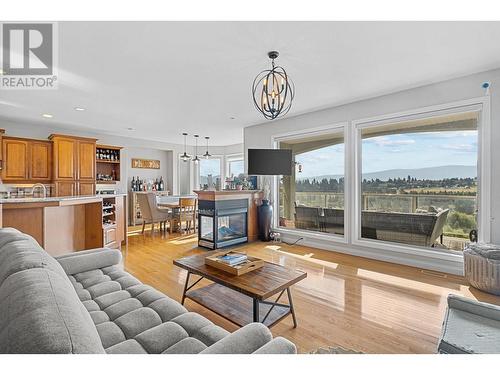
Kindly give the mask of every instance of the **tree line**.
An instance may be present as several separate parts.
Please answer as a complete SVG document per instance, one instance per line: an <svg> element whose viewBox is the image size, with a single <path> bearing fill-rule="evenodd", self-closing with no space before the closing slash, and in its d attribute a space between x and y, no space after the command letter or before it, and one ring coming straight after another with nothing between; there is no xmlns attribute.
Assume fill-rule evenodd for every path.
<svg viewBox="0 0 500 375"><path fill-rule="evenodd" d="M363 179L362 184L363 192L382 193L397 193L403 191L409 193L408 190L426 188L437 188L442 189L443 195L447 190L460 188L471 189L477 185L477 178L447 178L439 180L423 179L418 179L409 175L405 178L390 178L385 181L378 179ZM307 178L296 181L296 192L333 192L340 193L344 192L344 178L334 178L326 179ZM453 194L464 195L475 195L475 191L469 191L463 190L458 192L453 192ZM439 192L433 192L433 194L439 194Z"/></svg>

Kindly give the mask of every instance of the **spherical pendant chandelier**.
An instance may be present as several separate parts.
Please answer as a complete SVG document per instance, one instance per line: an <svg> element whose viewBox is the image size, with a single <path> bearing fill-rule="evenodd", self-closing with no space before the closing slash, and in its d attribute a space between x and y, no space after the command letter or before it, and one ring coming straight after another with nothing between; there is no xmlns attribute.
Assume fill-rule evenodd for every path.
<svg viewBox="0 0 500 375"><path fill-rule="evenodd" d="M283 67L275 65L274 61L280 54L276 51L269 51L268 56L271 60L272 69L264 70L255 77L252 89L254 104L257 110L262 113L265 118L269 120L273 120L279 116L283 116L290 110L294 96L295 89L293 83Z"/></svg>

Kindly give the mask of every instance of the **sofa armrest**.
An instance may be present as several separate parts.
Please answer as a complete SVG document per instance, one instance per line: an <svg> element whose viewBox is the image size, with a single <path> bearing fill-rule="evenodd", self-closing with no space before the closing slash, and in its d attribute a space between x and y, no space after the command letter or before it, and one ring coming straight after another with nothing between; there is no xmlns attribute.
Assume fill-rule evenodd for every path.
<svg viewBox="0 0 500 375"><path fill-rule="evenodd" d="M272 334L266 326L260 323L251 323L226 336L201 352L200 354L251 354L272 340Z"/></svg>
<svg viewBox="0 0 500 375"><path fill-rule="evenodd" d="M482 302L480 302L457 295L450 294L448 297L448 309L455 309L467 312L476 315L480 316L494 320L500 321L500 307L498 306Z"/></svg>
<svg viewBox="0 0 500 375"><path fill-rule="evenodd" d="M122 258L120 250L106 248L90 249L69 254L64 255L54 258L60 263L66 274L71 275L78 273L106 267L118 264L120 263Z"/></svg>
<svg viewBox="0 0 500 375"><path fill-rule="evenodd" d="M272 340L255 351L254 350L253 354L296 354L297 350L296 346L288 340L282 337L277 337Z"/></svg>

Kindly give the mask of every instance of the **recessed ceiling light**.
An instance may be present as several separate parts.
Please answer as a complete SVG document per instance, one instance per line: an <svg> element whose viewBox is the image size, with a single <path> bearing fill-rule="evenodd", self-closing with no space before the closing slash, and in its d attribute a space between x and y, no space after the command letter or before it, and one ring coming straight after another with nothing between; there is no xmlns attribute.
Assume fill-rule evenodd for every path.
<svg viewBox="0 0 500 375"><path fill-rule="evenodd" d="M41 117L48 118L53 118L53 115L51 114L45 113L41 115L43 116Z"/></svg>
<svg viewBox="0 0 500 375"><path fill-rule="evenodd" d="M80 107L75 107L74 110L79 111L84 111L87 109Z"/></svg>

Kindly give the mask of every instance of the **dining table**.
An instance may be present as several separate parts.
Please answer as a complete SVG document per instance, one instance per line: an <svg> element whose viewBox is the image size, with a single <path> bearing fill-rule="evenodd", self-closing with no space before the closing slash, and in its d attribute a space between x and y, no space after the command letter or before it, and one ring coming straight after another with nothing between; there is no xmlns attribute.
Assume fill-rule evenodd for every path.
<svg viewBox="0 0 500 375"><path fill-rule="evenodd" d="M193 196L188 195L186 196L165 196L160 199L158 199L157 204L158 208L167 209L171 209L173 214L178 210L180 209L180 198L192 198L196 196ZM177 232L180 231L180 223L175 220L175 227L171 229ZM173 222L170 223L173 224Z"/></svg>

